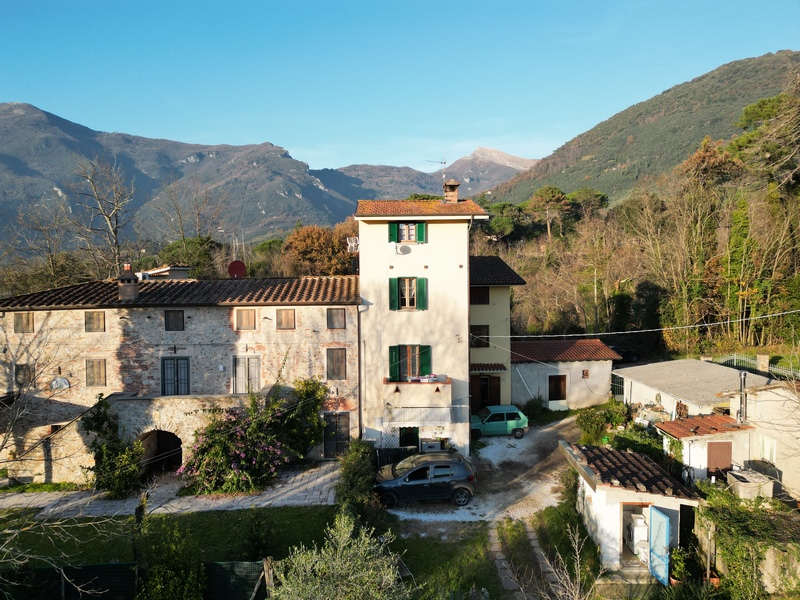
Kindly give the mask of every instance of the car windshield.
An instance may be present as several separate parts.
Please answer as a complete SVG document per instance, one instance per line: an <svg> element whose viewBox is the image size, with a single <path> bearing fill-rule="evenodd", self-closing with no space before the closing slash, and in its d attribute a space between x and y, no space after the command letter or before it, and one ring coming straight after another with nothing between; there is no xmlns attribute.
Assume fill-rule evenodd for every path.
<svg viewBox="0 0 800 600"><path fill-rule="evenodd" d="M478 415L481 421L485 421L487 417L491 414L489 409L490 408L486 407L480 411Z"/></svg>
<svg viewBox="0 0 800 600"><path fill-rule="evenodd" d="M393 474L395 478L400 478L404 476L411 470L415 468L422 457L418 455L414 455L403 460L394 465L393 470Z"/></svg>

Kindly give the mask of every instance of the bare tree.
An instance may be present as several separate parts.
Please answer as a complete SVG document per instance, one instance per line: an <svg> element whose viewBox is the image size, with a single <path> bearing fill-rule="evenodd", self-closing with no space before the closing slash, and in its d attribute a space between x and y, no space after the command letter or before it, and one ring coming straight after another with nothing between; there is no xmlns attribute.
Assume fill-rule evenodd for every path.
<svg viewBox="0 0 800 600"><path fill-rule="evenodd" d="M588 582L584 572L585 568L582 562L582 552L588 538L582 536L577 526L568 526L568 535L570 543L570 554L564 557L557 549L552 559L544 553L540 553L541 569L537 568L521 570L517 565L511 565L511 569L520 592L526 596L544 600L591 600L596 597L597 584L604 572L602 568L594 580Z"/></svg>
<svg viewBox="0 0 800 600"><path fill-rule="evenodd" d="M182 241L185 247L187 238L198 237L210 237L220 228L224 228L221 219L226 198L215 195L209 187L202 187L196 179L175 180L166 185L162 191L151 204L160 217L156 226L167 239Z"/></svg>
<svg viewBox="0 0 800 600"><path fill-rule="evenodd" d="M89 252L100 277L114 276L118 277L121 271L123 250L122 241L123 232L131 220L130 204L134 201L135 189L133 183L128 183L120 166L115 161L110 163L96 157L93 161L83 160L79 163L76 174L80 182L73 190L76 196L77 214L73 215L72 222L80 245Z"/></svg>

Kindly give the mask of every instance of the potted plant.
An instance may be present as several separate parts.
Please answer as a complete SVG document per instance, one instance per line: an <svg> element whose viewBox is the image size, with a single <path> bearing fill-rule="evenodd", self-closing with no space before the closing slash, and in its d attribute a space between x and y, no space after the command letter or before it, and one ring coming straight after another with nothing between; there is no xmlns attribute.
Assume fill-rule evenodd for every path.
<svg viewBox="0 0 800 600"><path fill-rule="evenodd" d="M681 582L687 579L689 575L689 553L686 549L680 548L674 548L670 550L670 581L672 585L676 585Z"/></svg>

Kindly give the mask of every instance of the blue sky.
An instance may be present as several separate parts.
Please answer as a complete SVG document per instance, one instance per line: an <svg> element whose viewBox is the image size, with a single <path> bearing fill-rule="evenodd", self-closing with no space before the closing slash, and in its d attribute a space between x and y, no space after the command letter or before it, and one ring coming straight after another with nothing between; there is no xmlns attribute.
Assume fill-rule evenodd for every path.
<svg viewBox="0 0 800 600"><path fill-rule="evenodd" d="M587 1L553 0L290 0L236 1L0 0L0 102L26 102L93 129L205 144L275 143L314 168L334 168L360 163L405 166L432 172L440 159L451 162L482 145L527 158L542 158L579 134L632 105L732 61L785 49L800 50L800 0Z"/></svg>

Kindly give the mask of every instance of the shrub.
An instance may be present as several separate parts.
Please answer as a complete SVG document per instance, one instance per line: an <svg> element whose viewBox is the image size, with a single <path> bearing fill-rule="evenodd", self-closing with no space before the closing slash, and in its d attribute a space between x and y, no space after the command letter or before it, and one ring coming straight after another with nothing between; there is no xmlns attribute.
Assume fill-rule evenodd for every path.
<svg viewBox="0 0 800 600"><path fill-rule="evenodd" d="M141 461L144 451L141 442L125 443L118 436L116 419L110 414L110 402L100 395L96 404L84 416L81 421L83 431L94 436L89 445L95 456L95 465L83 468L91 484L97 489L106 490L112 498L123 498L140 485Z"/></svg>
<svg viewBox="0 0 800 600"><path fill-rule="evenodd" d="M582 430L581 443L590 444L595 444L600 443L605 429L606 421L604 414L593 409L585 409L578 414L576 418L576 424Z"/></svg>
<svg viewBox="0 0 800 600"><path fill-rule="evenodd" d="M629 419L628 406L622 402L615 400L610 400L605 406L604 417L607 423L611 424L614 427L625 425Z"/></svg>
<svg viewBox="0 0 800 600"><path fill-rule="evenodd" d="M324 598L356 598L366 600L402 600L411 598L411 591L399 578L397 557L388 547L394 537L388 534L379 538L373 536L374 530L356 527L356 521L350 516L340 511L333 525L326 530L326 539L322 547L315 546L309 549L302 547L293 549L288 558L276 564L277 585L274 595L275 599L316 600Z"/></svg>
<svg viewBox="0 0 800 600"><path fill-rule="evenodd" d="M351 441L348 451L340 460L339 477L335 489L337 502L340 506L342 511L360 518L371 526L377 527L381 526L386 514L383 506L372 490L377 470L375 450L372 444L363 440L357 439Z"/></svg>
<svg viewBox="0 0 800 600"><path fill-rule="evenodd" d="M209 424L195 433L195 439L189 459L178 471L190 480L189 489L195 493L248 493L261 489L278 476L280 467L294 459L303 457L312 446L322 441L324 422L319 412L328 394L328 389L319 379L299 379L290 398L278 397L278 393L265 397L251 393L249 405L246 409L235 408L214 412Z"/></svg>

